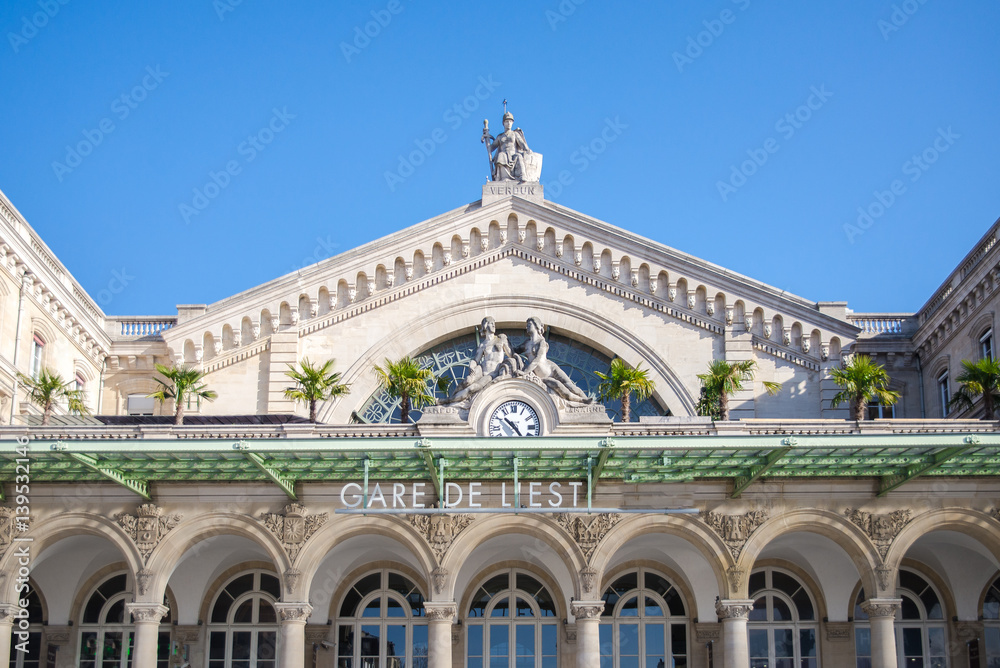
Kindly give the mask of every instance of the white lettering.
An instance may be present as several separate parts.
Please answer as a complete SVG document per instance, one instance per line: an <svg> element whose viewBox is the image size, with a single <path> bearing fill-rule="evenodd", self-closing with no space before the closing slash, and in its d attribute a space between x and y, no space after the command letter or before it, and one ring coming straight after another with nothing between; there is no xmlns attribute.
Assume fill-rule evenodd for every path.
<svg viewBox="0 0 1000 668"><path fill-rule="evenodd" d="M468 488L468 492L469 508L477 508L482 507L482 504L475 501L476 497L480 496L482 491L478 491L482 484L481 482L470 482Z"/></svg>
<svg viewBox="0 0 1000 668"><path fill-rule="evenodd" d="M462 487L456 483L448 482L450 483L446 483L446 488L444 504L445 507L456 507L461 501L463 497ZM453 488L457 493L457 498L452 502L451 498Z"/></svg>
<svg viewBox="0 0 1000 668"><path fill-rule="evenodd" d="M387 508L387 506L384 495L380 487L380 483L376 483L374 490L369 498L367 507L371 508L376 501L376 500L382 504L382 508Z"/></svg>
<svg viewBox="0 0 1000 668"><path fill-rule="evenodd" d="M422 498L425 494L422 489L425 487L426 483L413 483L412 494L412 506L415 508L423 508L425 507L422 501L418 504L417 500L418 496Z"/></svg>
<svg viewBox="0 0 1000 668"><path fill-rule="evenodd" d="M562 496L558 490L562 485L558 482L552 482L549 486L549 491L556 499L549 499L548 503L550 507L561 507L562 501Z"/></svg>
<svg viewBox="0 0 1000 668"><path fill-rule="evenodd" d="M341 490L341 502L348 508L356 508L362 503L361 490L361 486L356 483L346 483ZM352 487L358 491L352 494L352 496L355 500L353 503L349 503L346 499L347 490Z"/></svg>
<svg viewBox="0 0 1000 668"><path fill-rule="evenodd" d="M578 495L579 489L583 483L578 481L568 483L573 489L573 506L574 508L578 507Z"/></svg>
<svg viewBox="0 0 1000 668"><path fill-rule="evenodd" d="M405 485L402 483L393 483L393 508L402 507L400 508L405 508L405 500L402 498L405 493Z"/></svg>
<svg viewBox="0 0 1000 668"><path fill-rule="evenodd" d="M541 502L535 502L535 497L539 496L541 493L540 489L535 488L540 488L542 483L538 482L530 482L529 485L529 507L540 507L542 506Z"/></svg>

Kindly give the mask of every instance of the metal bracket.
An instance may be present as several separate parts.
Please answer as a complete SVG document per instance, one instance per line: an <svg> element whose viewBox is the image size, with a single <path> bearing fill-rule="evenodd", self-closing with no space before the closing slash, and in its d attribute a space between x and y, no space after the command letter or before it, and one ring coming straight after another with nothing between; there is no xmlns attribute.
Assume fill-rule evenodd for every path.
<svg viewBox="0 0 1000 668"><path fill-rule="evenodd" d="M111 480L141 496L149 501L153 500L149 492L149 486L147 481L130 479L122 471L106 466L102 466L100 460L92 456L76 453L68 452L67 455L71 458L83 464Z"/></svg>

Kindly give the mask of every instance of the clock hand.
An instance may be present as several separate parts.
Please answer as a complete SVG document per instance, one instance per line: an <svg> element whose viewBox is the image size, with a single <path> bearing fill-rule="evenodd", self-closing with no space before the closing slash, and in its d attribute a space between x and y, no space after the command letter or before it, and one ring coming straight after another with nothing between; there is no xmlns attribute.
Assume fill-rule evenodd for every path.
<svg viewBox="0 0 1000 668"><path fill-rule="evenodd" d="M523 436L520 431L520 430L516 424L512 422L509 418L505 417L504 420L507 424L511 426L517 434L519 436Z"/></svg>

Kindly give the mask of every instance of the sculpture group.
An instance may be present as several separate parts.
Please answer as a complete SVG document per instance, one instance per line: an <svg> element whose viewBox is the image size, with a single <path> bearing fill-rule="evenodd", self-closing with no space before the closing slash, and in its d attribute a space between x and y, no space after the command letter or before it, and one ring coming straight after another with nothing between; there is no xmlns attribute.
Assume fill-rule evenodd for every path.
<svg viewBox="0 0 1000 668"><path fill-rule="evenodd" d="M526 325L527 339L514 350L505 334L497 333L494 317L487 316L482 321L480 328L480 342L469 364L469 369L465 378L451 395L440 403L447 405L468 402L480 391L494 382L507 378L520 378L542 385L551 393L572 404L589 404L595 401L581 390L558 365L548 359L548 343L544 337L544 327L537 317L528 318Z"/></svg>

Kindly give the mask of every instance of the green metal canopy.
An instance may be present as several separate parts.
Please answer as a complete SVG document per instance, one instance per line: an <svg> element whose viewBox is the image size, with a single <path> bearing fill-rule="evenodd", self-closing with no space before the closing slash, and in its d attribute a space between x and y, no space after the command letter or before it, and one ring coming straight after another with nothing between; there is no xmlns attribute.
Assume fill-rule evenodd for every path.
<svg viewBox="0 0 1000 668"><path fill-rule="evenodd" d="M140 437L93 433L84 438L69 435L32 438L28 447L31 484L113 481L148 499L153 483L214 482L266 482L276 484L293 500L300 482L429 481L437 488L441 481L513 480L515 461L520 480L586 480L631 483L658 483L730 480L734 497L762 479L877 478L880 496L919 476L1000 476L1000 432L800 434L734 434L645 436L506 438L421 438L414 430L400 428L373 436L297 437L268 432L185 438ZM18 446L13 439L0 441L0 483L15 483Z"/></svg>

